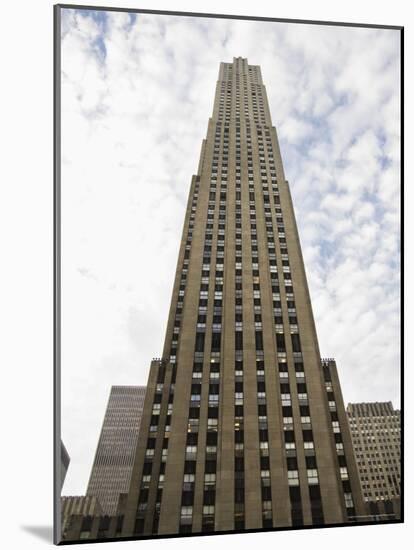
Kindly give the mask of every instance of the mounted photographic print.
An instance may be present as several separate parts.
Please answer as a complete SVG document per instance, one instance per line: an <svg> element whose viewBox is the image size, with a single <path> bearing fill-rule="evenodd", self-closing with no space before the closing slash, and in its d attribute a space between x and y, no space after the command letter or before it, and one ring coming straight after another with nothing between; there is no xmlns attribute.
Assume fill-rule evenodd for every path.
<svg viewBox="0 0 414 550"><path fill-rule="evenodd" d="M304 21L62 5L55 8L55 543L59 544L379 524L403 522L400 440L401 381L400 288L402 27Z"/></svg>

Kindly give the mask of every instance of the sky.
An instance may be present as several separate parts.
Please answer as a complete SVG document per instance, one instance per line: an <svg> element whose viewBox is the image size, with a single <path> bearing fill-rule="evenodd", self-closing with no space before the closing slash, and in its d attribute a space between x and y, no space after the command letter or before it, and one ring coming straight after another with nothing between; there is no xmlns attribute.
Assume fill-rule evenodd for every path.
<svg viewBox="0 0 414 550"><path fill-rule="evenodd" d="M219 64L240 56L261 67L273 121L278 133L286 178L289 182L298 225L322 357L336 358L345 403L363 401L392 401L395 407L400 406L400 257L400 52L398 31L270 22L261 22L64 9L62 19L62 377L62 438L72 458L62 494L81 495L85 492L111 385L145 385L151 359L161 355L191 175L196 173L201 146L212 111Z"/></svg>

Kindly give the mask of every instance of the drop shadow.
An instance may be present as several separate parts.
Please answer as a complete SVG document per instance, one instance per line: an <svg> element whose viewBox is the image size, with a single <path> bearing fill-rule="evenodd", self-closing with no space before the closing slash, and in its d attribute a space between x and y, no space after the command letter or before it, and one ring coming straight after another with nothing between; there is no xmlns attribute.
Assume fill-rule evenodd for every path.
<svg viewBox="0 0 414 550"><path fill-rule="evenodd" d="M27 532L38 538L47 542L53 543L53 527L49 525L40 526L36 525L21 525L21 529Z"/></svg>

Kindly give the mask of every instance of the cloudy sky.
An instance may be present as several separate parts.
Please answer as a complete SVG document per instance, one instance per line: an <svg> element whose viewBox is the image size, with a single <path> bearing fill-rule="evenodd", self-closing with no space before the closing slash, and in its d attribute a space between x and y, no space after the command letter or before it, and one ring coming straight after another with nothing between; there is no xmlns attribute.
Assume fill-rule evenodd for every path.
<svg viewBox="0 0 414 550"><path fill-rule="evenodd" d="M62 435L72 460L62 493L84 495L111 384L146 384L150 361L161 354L190 178L197 170L198 158L212 108L220 61L231 62L234 56L247 57L250 63L260 65L295 207L322 356L336 357L345 402L387 400L399 407L399 339L400 322L399 283L400 104L399 31L309 25L89 11L63 10L62 25Z"/></svg>

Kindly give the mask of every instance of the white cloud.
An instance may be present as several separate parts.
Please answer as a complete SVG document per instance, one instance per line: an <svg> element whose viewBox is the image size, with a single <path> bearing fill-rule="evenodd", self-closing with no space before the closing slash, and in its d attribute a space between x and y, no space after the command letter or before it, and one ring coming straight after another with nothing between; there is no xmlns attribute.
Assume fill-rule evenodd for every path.
<svg viewBox="0 0 414 550"><path fill-rule="evenodd" d="M280 135L288 142L297 143L305 139L311 135L312 131L312 126L302 120L293 117L286 120L286 122L282 122L280 126Z"/></svg>

